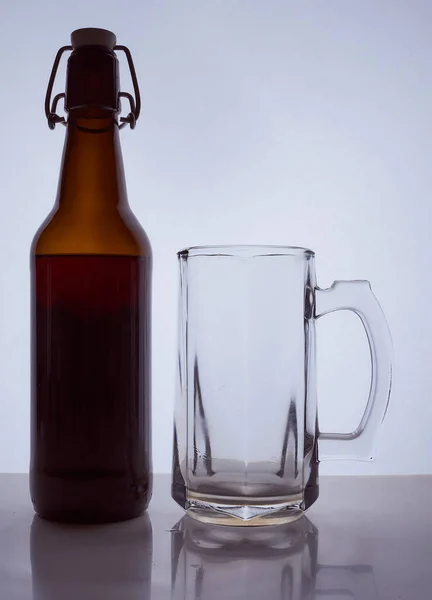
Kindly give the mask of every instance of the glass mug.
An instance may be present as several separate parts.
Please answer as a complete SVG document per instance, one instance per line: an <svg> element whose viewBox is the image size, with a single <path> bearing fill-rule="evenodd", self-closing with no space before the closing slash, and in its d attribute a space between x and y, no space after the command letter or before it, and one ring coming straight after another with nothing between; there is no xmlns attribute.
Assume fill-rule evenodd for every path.
<svg viewBox="0 0 432 600"><path fill-rule="evenodd" d="M178 253L180 268L179 321L179 377L175 410L172 497L190 515L198 520L229 525L265 525L288 522L301 516L318 497L318 439L321 456L366 459L370 458L376 432L386 413L391 388L392 358L391 338L384 315L367 281L337 281L328 289L317 288L313 252L304 248L275 246L192 247ZM335 310L353 310L363 323L370 347L372 371L369 397L360 423L352 433L321 433L317 423L315 348L315 320Z"/></svg>

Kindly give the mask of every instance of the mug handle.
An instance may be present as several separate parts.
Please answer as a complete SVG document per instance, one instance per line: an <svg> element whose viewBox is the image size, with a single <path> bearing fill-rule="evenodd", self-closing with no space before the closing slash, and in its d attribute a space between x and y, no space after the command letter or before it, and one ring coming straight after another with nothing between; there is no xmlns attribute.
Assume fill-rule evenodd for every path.
<svg viewBox="0 0 432 600"><path fill-rule="evenodd" d="M319 440L319 457L326 459L341 458L361 460L373 460L373 456L375 436L386 414L392 386L392 365L393 353L391 336L386 319L368 281L358 280L354 281L335 281L329 289L316 289L316 315L317 319L329 313L340 310L349 310L354 312L362 321L368 340L371 358L371 382L368 400L361 420L357 428L350 433L332 433L318 432Z"/></svg>

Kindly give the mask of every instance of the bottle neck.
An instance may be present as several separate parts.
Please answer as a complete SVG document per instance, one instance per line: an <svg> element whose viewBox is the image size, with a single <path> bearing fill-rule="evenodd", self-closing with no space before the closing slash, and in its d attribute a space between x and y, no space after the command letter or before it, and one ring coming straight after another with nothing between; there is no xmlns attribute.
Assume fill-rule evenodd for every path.
<svg viewBox="0 0 432 600"><path fill-rule="evenodd" d="M120 144L118 123L114 112L100 109L76 109L70 111L61 168L57 198L58 209L78 210L83 214L95 214L109 210L117 210L128 205L124 171Z"/></svg>

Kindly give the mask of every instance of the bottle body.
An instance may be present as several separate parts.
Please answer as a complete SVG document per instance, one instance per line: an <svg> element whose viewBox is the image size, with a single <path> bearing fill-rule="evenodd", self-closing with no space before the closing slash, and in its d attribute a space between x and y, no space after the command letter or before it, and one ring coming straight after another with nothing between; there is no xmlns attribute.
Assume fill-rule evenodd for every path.
<svg viewBox="0 0 432 600"><path fill-rule="evenodd" d="M152 255L149 240L131 210L127 200L116 110L101 106L81 107L70 111L56 203L53 210L34 238L31 251L31 436L30 491L35 511L44 518L61 521L92 523L124 520L138 516L147 508L151 493L151 359L151 285ZM89 48L94 61L83 61L97 70L99 62L106 59L107 49ZM68 87L79 97L79 80Z"/></svg>
<svg viewBox="0 0 432 600"><path fill-rule="evenodd" d="M36 512L47 519L81 522L105 522L128 519L140 515L148 505L151 492L150 419L150 328L151 256L99 255L32 255L32 427L31 494Z"/></svg>

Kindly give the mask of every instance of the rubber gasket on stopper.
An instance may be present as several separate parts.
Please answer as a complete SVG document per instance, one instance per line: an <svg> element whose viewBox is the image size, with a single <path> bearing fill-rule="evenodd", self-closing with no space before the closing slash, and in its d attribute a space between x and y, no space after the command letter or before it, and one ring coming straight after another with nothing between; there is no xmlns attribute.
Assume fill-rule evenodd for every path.
<svg viewBox="0 0 432 600"><path fill-rule="evenodd" d="M71 37L71 44L74 49L80 48L86 46L102 46L113 50L116 43L116 38L115 34L107 30L98 28L81 28L72 32Z"/></svg>

